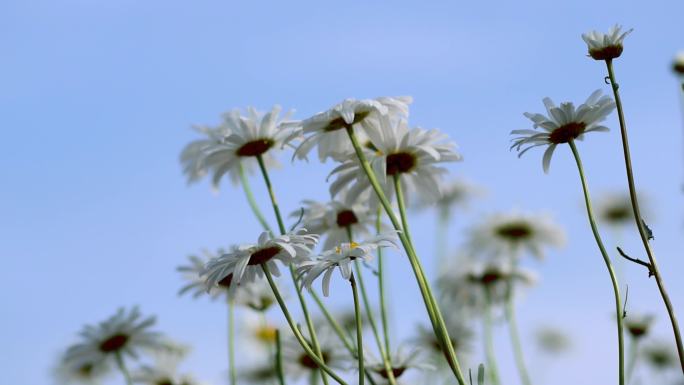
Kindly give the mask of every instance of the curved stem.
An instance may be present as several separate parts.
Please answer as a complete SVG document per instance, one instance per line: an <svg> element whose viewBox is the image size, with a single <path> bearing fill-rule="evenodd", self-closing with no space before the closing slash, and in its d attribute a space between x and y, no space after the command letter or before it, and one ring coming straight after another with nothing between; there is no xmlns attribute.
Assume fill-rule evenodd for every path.
<svg viewBox="0 0 684 385"><path fill-rule="evenodd" d="M296 273L294 268L291 264L289 267L291 277L295 287L302 311L304 315L307 326L315 352L322 358L322 354L313 323L307 308L306 302L302 292L297 285ZM257 159L274 211L281 235L285 235L287 231L284 223L270 178L261 155L257 155ZM321 375L324 385L328 385L328 381L327 377L323 372Z"/></svg>
<svg viewBox="0 0 684 385"><path fill-rule="evenodd" d="M293 334L307 354L318 366L321 369L341 385L347 385L347 383L334 372L331 368L327 366L317 353L313 351L311 347L301 333L293 320L285 303L272 277L270 270L266 264L262 264L261 267L273 292L280 307Z"/></svg>
<svg viewBox="0 0 684 385"><path fill-rule="evenodd" d="M359 376L358 377L358 381L359 385L364 385L365 381L364 372L365 374L364 365L363 333L362 324L362 318L356 281L352 271L350 278L350 282L353 294L354 308L356 324L357 352Z"/></svg>
<svg viewBox="0 0 684 385"><path fill-rule="evenodd" d="M625 385L624 368L624 349L623 326L623 314L618 283L610 258L607 253L604 246L598 230L594 215L588 188L582 164L579 153L573 140L567 142L570 146L576 162L582 185L588 217L593 235L599 248L610 276L611 282L613 287L615 302L615 307L617 322L619 366L618 371L619 379L619 385Z"/></svg>
<svg viewBox="0 0 684 385"><path fill-rule="evenodd" d="M275 361L276 361L275 365L276 373L278 380L279 385L285 385L285 381L284 376L282 362L282 349L280 331L279 329L276 329L275 339L276 344Z"/></svg>
<svg viewBox="0 0 684 385"><path fill-rule="evenodd" d="M626 383L629 384L632 378L633 373L636 366L637 359L638 353L638 338L631 338L630 343L628 359L626 373Z"/></svg>
<svg viewBox="0 0 684 385"><path fill-rule="evenodd" d="M378 248L377 252L378 260L378 285L381 317L381 319L383 330L385 349L388 354L388 360L391 360L390 337L389 333L388 314L385 293L385 285L384 258L382 248ZM376 233L379 234L381 230L381 209L379 206L376 221Z"/></svg>
<svg viewBox="0 0 684 385"><path fill-rule="evenodd" d="M489 287L485 286L483 289L485 292L485 305L483 321L483 329L485 344L485 349L487 360L487 368L491 381L493 385L500 385L500 382L498 368L496 361L496 357L494 345L493 328L492 306L491 301L491 293Z"/></svg>
<svg viewBox="0 0 684 385"><path fill-rule="evenodd" d="M122 356L120 351L115 352L115 359L118 367L124 377L125 381L127 385L132 385L133 383L130 374L125 365L125 363Z"/></svg>
<svg viewBox="0 0 684 385"><path fill-rule="evenodd" d="M408 225L408 219L407 219L405 202L399 174L395 174L393 177L394 188L397 196L397 201L399 208L401 221L402 223L402 228L412 246L413 243L410 235L410 231Z"/></svg>
<svg viewBox="0 0 684 385"><path fill-rule="evenodd" d="M619 87L615 79L612 60L606 60L607 69L616 103L621 132L622 141L625 164L630 197L634 217L640 236L643 246L648 256L651 267L649 268L655 279L669 316L674 335L681 368L684 373L684 345L673 306L670 299L658 267L657 262L649 241L649 235L645 228L641 214L636 191L632 168L631 157L624 114L620 96L618 89Z"/></svg>
<svg viewBox="0 0 684 385"><path fill-rule="evenodd" d="M247 176L244 170L244 167L240 161L239 166L239 174L244 193L245 193L248 203L251 209L261 226L267 231L272 232L270 227L263 214L259 208L257 203L252 192Z"/></svg>
<svg viewBox="0 0 684 385"><path fill-rule="evenodd" d="M235 363L235 343L234 339L235 335L235 318L234 309L235 305L233 300L229 300L228 307L228 355L229 363L230 381L230 385L237 385L237 373Z"/></svg>
<svg viewBox="0 0 684 385"><path fill-rule="evenodd" d="M531 385L531 380L525 364L524 356L520 337L517 322L513 292L514 288L511 282L509 280L507 290L507 294L505 306L505 310L507 322L509 329L509 334L514 352L515 361L520 375L522 385Z"/></svg>
<svg viewBox="0 0 684 385"><path fill-rule="evenodd" d="M355 135L351 126L347 126L346 130L351 141L363 170L368 178L371 185L392 223L406 252L419 288L434 331L441 344L450 367L460 385L467 385L450 339L445 323L435 299L431 291L419 259L409 239L402 230L402 227L392 210L391 204L385 195Z"/></svg>

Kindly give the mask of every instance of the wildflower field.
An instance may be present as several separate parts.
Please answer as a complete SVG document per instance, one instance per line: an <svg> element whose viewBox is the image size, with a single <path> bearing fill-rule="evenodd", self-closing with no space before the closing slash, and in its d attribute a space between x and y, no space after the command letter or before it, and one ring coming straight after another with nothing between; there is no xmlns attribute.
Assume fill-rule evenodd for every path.
<svg viewBox="0 0 684 385"><path fill-rule="evenodd" d="M5 118L0 231L3 262L3 383L196 385L301 384L379 385L434 384L483 385L684 385L684 343L679 322L684 314L684 261L680 255L684 229L684 66L684 5L675 1L628 7L619 2L554 4L539 1L516 4L319 3L123 2L62 1L9 2L6 18L8 59L0 93Z"/></svg>

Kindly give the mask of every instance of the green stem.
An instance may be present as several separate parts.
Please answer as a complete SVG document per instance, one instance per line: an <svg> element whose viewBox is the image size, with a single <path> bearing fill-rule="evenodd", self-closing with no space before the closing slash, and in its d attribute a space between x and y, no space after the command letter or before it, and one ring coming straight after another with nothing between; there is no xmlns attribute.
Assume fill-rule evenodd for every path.
<svg viewBox="0 0 684 385"><path fill-rule="evenodd" d="M282 349L280 331L279 329L276 329L276 333L275 338L276 340L275 367L279 385L285 385L285 381L284 377L282 361Z"/></svg>
<svg viewBox="0 0 684 385"><path fill-rule="evenodd" d="M487 360L487 368L491 381L493 385L500 385L500 381L499 377L494 345L493 328L492 306L491 299L491 292L489 286L484 286L485 298L485 305L483 321L483 329L485 344L485 349Z"/></svg>
<svg viewBox="0 0 684 385"><path fill-rule="evenodd" d="M398 231L398 235L405 250L421 293L422 297L436 336L439 340L445 352L446 358L452 370L460 385L468 385L462 373L460 366L453 347L450 342L450 338L444 321L438 306L430 288L418 257L413 248L409 238L405 235L401 225L392 210L391 204L385 195L355 135L351 126L347 126L346 130L354 148L360 163L372 187L391 221L394 228Z"/></svg>
<svg viewBox="0 0 684 385"><path fill-rule="evenodd" d="M636 366L638 353L638 338L631 338L630 343L628 359L626 373L626 382L628 385L631 381L634 370Z"/></svg>
<svg viewBox="0 0 684 385"><path fill-rule="evenodd" d="M351 285L353 296L356 325L357 351L359 373L358 380L359 385L364 385L365 381L364 357L363 340L362 317L361 309L360 308L358 292L354 273L352 272L349 280Z"/></svg>
<svg viewBox="0 0 684 385"><path fill-rule="evenodd" d="M264 273L288 324L295 337L309 357L326 373L341 385L346 385L348 384L329 367L324 362L319 356L321 355L313 351L293 320L285 303L271 275L270 270L266 264L262 264L261 266Z"/></svg>
<svg viewBox="0 0 684 385"><path fill-rule="evenodd" d="M239 166L239 174L241 181L241 183L249 205L252 211L263 229L267 231L272 232L270 227L263 214L259 208L252 191L246 174L244 170L244 167L240 161Z"/></svg>
<svg viewBox="0 0 684 385"><path fill-rule="evenodd" d="M228 355L229 363L230 381L230 385L237 385L237 372L235 364L235 326L234 301L229 300L228 307Z"/></svg>
<svg viewBox="0 0 684 385"><path fill-rule="evenodd" d="M612 62L612 60L606 60L607 69L611 84L617 108L620 127L626 172L630 196L631 204L637 228L644 248L648 256L650 264L650 271L655 279L663 301L666 307L670 320L674 335L682 372L684 372L684 345L673 306L661 275L659 269L654 253L649 242L649 235L645 228L641 214L636 191L632 168L631 157L624 113L617 82L616 83Z"/></svg>
<svg viewBox="0 0 684 385"><path fill-rule="evenodd" d="M133 383L130 374L125 365L125 363L122 356L120 351L115 352L115 359L118 367L124 377L125 381L127 385L132 385Z"/></svg>
<svg viewBox="0 0 684 385"><path fill-rule="evenodd" d="M385 286L384 261L384 256L381 248L378 248L377 252L378 260L378 276L379 298L380 303L381 319L383 330L385 349L388 354L388 359L391 365L391 354L389 328L387 304L386 305ZM376 233L380 235L381 229L381 208L378 209L376 224Z"/></svg>
<svg viewBox="0 0 684 385"><path fill-rule="evenodd" d="M294 266L290 265L289 267L291 278L295 286L298 298L303 312L314 349L318 356L322 359L322 354L313 323L312 319L308 311L305 299L301 290L297 286L296 272L295 271ZM268 173L261 155L257 155L257 160L266 186L268 191L271 203L273 207L276 218L281 235L285 235L287 232L284 222L282 218L273 187ZM328 385L328 380L326 375L322 373L321 375L324 385Z"/></svg>
<svg viewBox="0 0 684 385"><path fill-rule="evenodd" d="M402 228L412 246L413 244L410 234L406 212L405 202L401 185L400 175L396 173L393 177L394 188L397 196L397 201L399 208Z"/></svg>
<svg viewBox="0 0 684 385"><path fill-rule="evenodd" d="M624 347L622 303L621 302L618 282L609 256L606 251L599 233L595 219L592 206L587 183L584 173L584 171L579 153L573 140L568 141L576 162L582 185L588 217L592 232L603 258L610 277L614 293L615 303L615 309L617 321L618 346L619 364L618 372L619 378L619 385L625 385L624 368Z"/></svg>
<svg viewBox="0 0 684 385"><path fill-rule="evenodd" d="M523 385L531 385L532 383L528 372L525 363L523 351L517 323L517 319L515 309L514 297L513 292L514 288L512 282L509 281L507 285L507 293L505 307L506 318L509 329L509 334L514 352L514 356L517 368Z"/></svg>

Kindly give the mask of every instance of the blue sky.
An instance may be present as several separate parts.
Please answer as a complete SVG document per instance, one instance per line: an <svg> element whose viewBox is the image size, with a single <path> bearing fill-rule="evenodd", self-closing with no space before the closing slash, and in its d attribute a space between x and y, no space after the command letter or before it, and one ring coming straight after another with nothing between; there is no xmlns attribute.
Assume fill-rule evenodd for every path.
<svg viewBox="0 0 684 385"><path fill-rule="evenodd" d="M188 128L194 123L216 123L223 110L251 105L263 110L278 103L302 119L347 97L412 95L411 124L445 130L458 144L466 160L449 169L486 187L490 194L454 221L451 243L456 248L468 223L486 213L513 208L550 211L567 229L569 245L540 264L530 263L542 279L521 301L520 317L524 335L530 336L536 326L555 323L569 330L576 339L574 350L562 361L545 369L546 384L607 383L614 380L614 334L610 319L612 301L609 283L582 211L581 191L569 150L556 151L549 175L543 175L539 150L519 159L508 150L510 130L530 127L522 112L542 110L541 98L582 101L596 88L609 89L603 82L605 66L588 58L580 34L591 29L607 30L615 22L635 28L616 67L630 131L637 183L653 206L654 244L679 315L684 318L684 282L677 279L684 266L678 248L682 235L682 120L677 84L669 69L671 57L684 47L683 3L675 0L640 3L609 1L477 3L435 2L418 6L413 2L331 2L113 1L7 1L0 4L0 47L3 53L0 75L0 115L3 138L0 154L0 253L5 267L0 271L3 339L9 359L2 360L7 383L47 383L55 355L85 322L96 322L123 305L140 304L144 312L158 314L160 330L196 346L188 367L216 384L224 368L224 310L221 305L175 297L181 282L174 269L191 252L255 240L259 223L245 220L250 215L240 192L227 184L217 196L206 183L187 187L177 159L182 146L197 136ZM611 114L608 134L592 134L580 145L593 194L625 187L616 116ZM285 211L294 210L302 198L326 199L325 177L332 165L286 163L273 177ZM406 261L397 253L390 280L396 335L408 335L416 322L425 321ZM637 266L625 266L631 309L658 312L657 334L669 339L667 323L654 283ZM425 213L412 218L422 256L432 254L434 219ZM500 361L511 361L505 335L501 335ZM638 252L634 231L624 234L626 248ZM261 203L268 204L258 179L252 180ZM513 366L502 363L502 369L516 385Z"/></svg>

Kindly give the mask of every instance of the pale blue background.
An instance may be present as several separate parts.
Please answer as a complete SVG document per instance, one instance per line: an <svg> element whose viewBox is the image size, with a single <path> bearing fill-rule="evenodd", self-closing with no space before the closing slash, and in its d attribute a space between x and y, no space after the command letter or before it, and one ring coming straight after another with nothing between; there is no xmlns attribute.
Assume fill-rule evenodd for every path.
<svg viewBox="0 0 684 385"><path fill-rule="evenodd" d="M509 150L509 130L530 127L522 112L542 110L541 97L581 101L597 87L606 90L603 65L588 58L580 33L595 28L606 30L616 21L635 28L616 67L630 127L637 182L653 203L655 247L680 318L684 316L681 246L682 232L682 127L677 84L669 69L671 57L684 46L683 2L679 1L632 2L617 1L533 2L436 2L418 7L414 2L348 2L106 1L9 1L0 3L0 125L2 132L0 159L0 248L2 383L48 384L55 355L85 322L97 322L122 305L140 304L144 312L159 315L159 328L182 341L193 342L196 348L186 367L218 385L225 366L224 307L175 296L181 282L174 269L192 251L254 240L259 230L239 191L226 184L220 195L212 195L207 183L187 188L177 160L182 147L197 136L188 128L194 123L215 123L223 110L250 105L266 109L276 102L304 117L347 97L412 95L411 123L445 130L458 142L466 160L450 169L487 187L491 194L468 212L468 218L510 207L551 210L568 231L569 247L551 254L544 264L529 264L540 272L541 283L523 298L520 319L537 382L557 385L615 383L614 329L611 323L612 295L604 267L586 224L576 172L567 148L557 150L549 176L541 172L541 151L533 151L519 161ZM592 134L580 147L594 194L625 186L615 114L606 123L613 129L609 134ZM301 198L325 198L324 178L331 165L287 163L285 169L273 175L285 211L294 210ZM407 335L417 321L426 319L405 258L394 254L390 280L396 334ZM657 334L671 337L654 282L637 266L627 266L631 309L658 312ZM529 337L538 326L552 323L569 330L575 339L573 352L558 362L536 356ZM433 217L418 214L414 221L415 237L431 272ZM501 334L499 356L506 385L518 384L507 341ZM639 248L630 231L625 245L637 255ZM268 202L258 179L253 180L261 203ZM461 242L460 232L453 231L452 246Z"/></svg>

